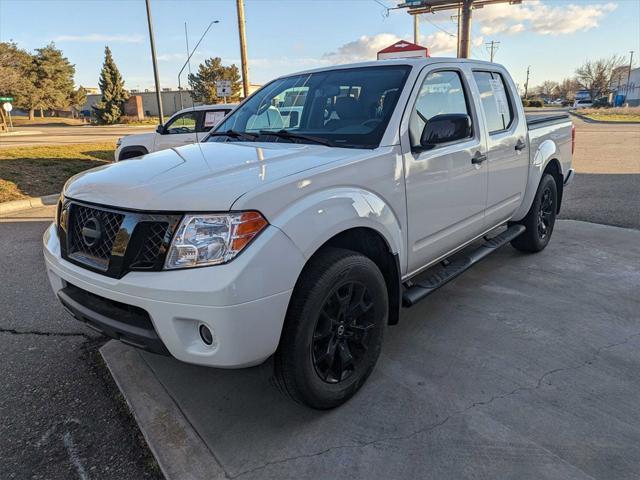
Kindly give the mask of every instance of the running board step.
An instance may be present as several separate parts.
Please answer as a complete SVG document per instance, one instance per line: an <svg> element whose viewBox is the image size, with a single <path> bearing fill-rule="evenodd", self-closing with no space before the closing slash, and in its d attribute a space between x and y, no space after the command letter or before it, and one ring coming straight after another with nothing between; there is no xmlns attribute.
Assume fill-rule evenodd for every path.
<svg viewBox="0 0 640 480"><path fill-rule="evenodd" d="M424 274L417 276L415 280L410 282L410 286L406 287L403 293L402 302L404 307L410 307L429 295L480 261L487 256L508 243L523 233L526 229L523 225L517 224L513 224L503 232L488 240L475 250L464 255L457 256L449 262L445 261L431 273L428 271Z"/></svg>

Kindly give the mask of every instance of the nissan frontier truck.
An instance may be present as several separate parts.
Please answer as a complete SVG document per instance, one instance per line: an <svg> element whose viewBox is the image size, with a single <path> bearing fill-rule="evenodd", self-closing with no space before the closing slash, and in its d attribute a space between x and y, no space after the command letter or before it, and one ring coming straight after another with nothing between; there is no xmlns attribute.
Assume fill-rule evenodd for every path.
<svg viewBox="0 0 640 480"><path fill-rule="evenodd" d="M44 254L50 283L59 300L76 319L127 344L195 364L221 368L250 367L273 357L274 375L283 392L299 402L320 410L338 406L354 395L370 375L379 357L386 328L399 322L401 309L411 307L506 243L523 252L542 252L551 240L566 185L571 181L574 131L567 114L527 118L512 78L502 65L487 62L442 58L388 60L322 68L276 78L244 101L200 142L93 169L72 177L63 188L55 221L44 234Z"/></svg>

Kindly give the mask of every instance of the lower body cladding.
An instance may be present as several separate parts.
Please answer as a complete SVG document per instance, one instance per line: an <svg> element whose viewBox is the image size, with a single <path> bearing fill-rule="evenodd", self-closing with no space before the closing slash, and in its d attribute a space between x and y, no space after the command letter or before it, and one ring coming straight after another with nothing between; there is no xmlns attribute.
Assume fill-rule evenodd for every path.
<svg viewBox="0 0 640 480"><path fill-rule="evenodd" d="M252 246L228 264L172 271L150 272L130 272L120 279L110 278L75 265L62 258L56 230L52 225L43 236L46 267L51 286L63 305L73 316L109 336L155 353L168 354L184 362L222 368L239 368L259 364L273 354L277 348L292 290L305 260L295 245L278 228L270 227L257 238Z"/></svg>

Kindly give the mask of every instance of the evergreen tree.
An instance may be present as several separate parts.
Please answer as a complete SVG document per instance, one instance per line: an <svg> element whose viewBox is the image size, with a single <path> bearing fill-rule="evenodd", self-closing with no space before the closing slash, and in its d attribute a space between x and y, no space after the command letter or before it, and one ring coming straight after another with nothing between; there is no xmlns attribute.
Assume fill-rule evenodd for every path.
<svg viewBox="0 0 640 480"><path fill-rule="evenodd" d="M108 45L105 49L105 58L99 81L99 85L102 95L101 101L93 107L95 116L99 124L113 124L117 123L122 115L124 102L129 98L129 94L124 88L124 82L114 61Z"/></svg>
<svg viewBox="0 0 640 480"><path fill-rule="evenodd" d="M232 83L232 95L227 99L231 101L239 101L241 89L240 74L238 68L235 64L228 66L223 66L219 57L213 57L200 64L197 74L190 74L188 78L189 84L192 90L191 95L194 101L207 104L222 103L223 99L217 97L215 81L219 80L230 80Z"/></svg>
<svg viewBox="0 0 640 480"><path fill-rule="evenodd" d="M40 94L35 85L35 77L34 60L33 56L24 50L18 48L16 44L12 42L0 42L0 96L9 96L14 97L14 106L30 111L30 119L33 119L34 107L39 102Z"/></svg>
<svg viewBox="0 0 640 480"><path fill-rule="evenodd" d="M74 117L78 113L86 101L87 97L87 92L84 87L80 86L80 87L72 92L69 98L69 104L74 110Z"/></svg>
<svg viewBox="0 0 640 480"><path fill-rule="evenodd" d="M69 106L68 100L74 88L73 77L75 73L75 68L63 54L61 50L57 49L53 43L45 47L37 49L34 58L33 64L35 71L35 87L39 93L39 97L32 108L46 109L63 109Z"/></svg>

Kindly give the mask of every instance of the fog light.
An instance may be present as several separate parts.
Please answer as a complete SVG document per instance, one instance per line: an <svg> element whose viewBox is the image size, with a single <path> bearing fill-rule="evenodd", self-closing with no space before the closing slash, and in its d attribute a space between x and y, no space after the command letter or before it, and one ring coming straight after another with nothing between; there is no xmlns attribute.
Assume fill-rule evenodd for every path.
<svg viewBox="0 0 640 480"><path fill-rule="evenodd" d="M202 340L206 345L211 346L214 342L214 338L213 334L209 328L206 325L202 324L199 327L199 332Z"/></svg>

